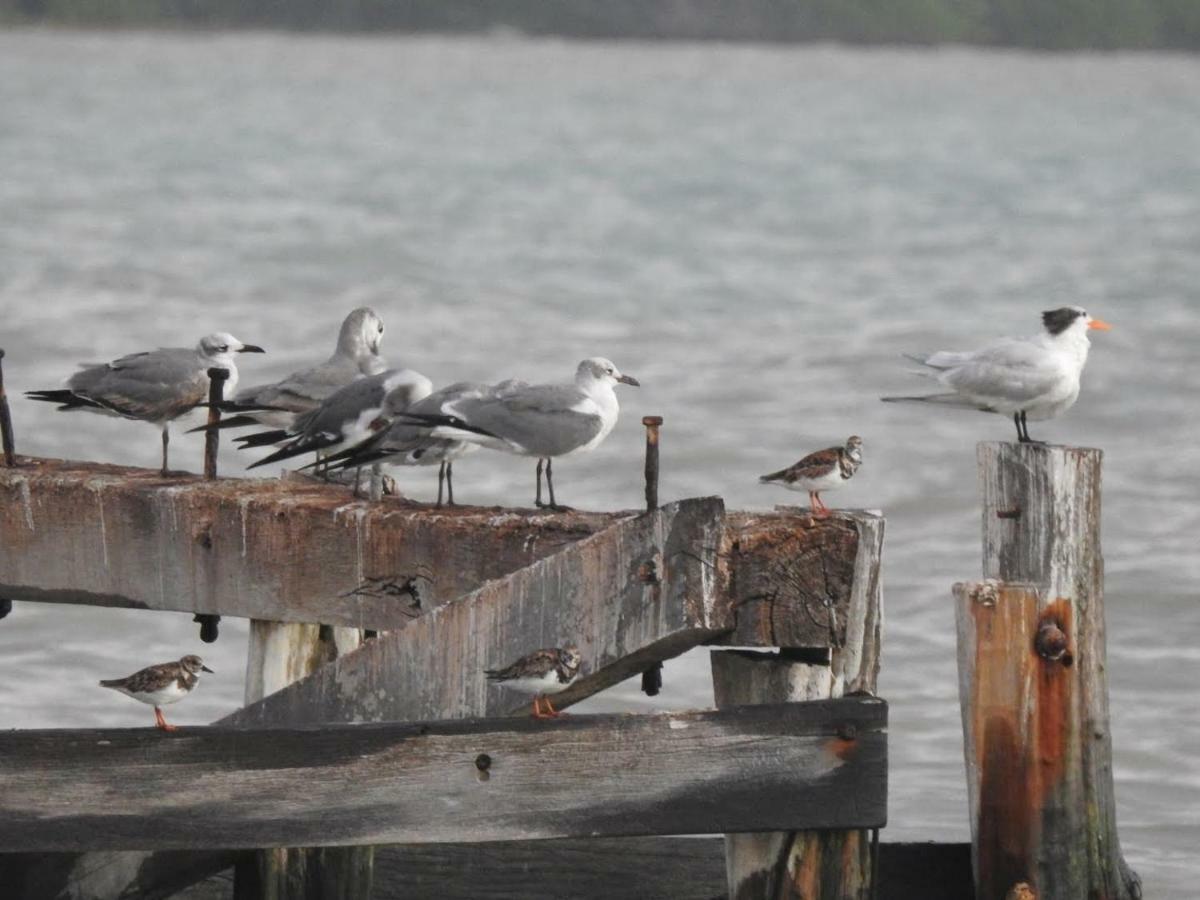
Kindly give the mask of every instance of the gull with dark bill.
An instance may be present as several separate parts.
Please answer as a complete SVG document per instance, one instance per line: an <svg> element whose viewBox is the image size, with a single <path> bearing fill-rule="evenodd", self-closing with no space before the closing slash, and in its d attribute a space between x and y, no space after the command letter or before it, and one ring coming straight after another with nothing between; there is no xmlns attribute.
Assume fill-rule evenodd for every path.
<svg viewBox="0 0 1200 900"><path fill-rule="evenodd" d="M537 650L522 657L507 667L497 670L485 670L486 679L528 694L533 694L532 717L537 718L555 718L563 714L556 710L550 700L549 695L560 693L573 684L579 678L582 660L579 650L573 646L562 648L551 648Z"/></svg>
<svg viewBox="0 0 1200 900"><path fill-rule="evenodd" d="M820 499L820 492L834 489L841 486L853 476L862 462L862 439L854 434L848 438L845 445L828 448L809 454L788 468L760 477L760 483L777 484L790 490L808 492L812 512L819 517L826 517L831 513Z"/></svg>
<svg viewBox="0 0 1200 900"><path fill-rule="evenodd" d="M637 379L621 373L611 361L596 356L579 362L573 384L530 385L520 382L510 382L483 396L469 395L445 400L436 413L405 413L404 418L428 426L432 437L465 441L516 455L537 457L535 506L559 510L567 508L557 504L552 481L552 459L589 451L599 445L615 426L620 411L614 388L618 383L639 386ZM544 467L550 503L543 505L541 486Z"/></svg>
<svg viewBox="0 0 1200 900"><path fill-rule="evenodd" d="M417 422L409 416L439 415L443 405L470 397L477 399L511 387L516 383L506 382L495 386L471 382L459 382L441 389L416 402L386 428L351 447L325 457L322 463L327 471L336 471L383 462L396 466L416 466L439 465L437 507L442 507L444 488L449 506L454 506L453 464L456 459L479 448L476 444L460 440L432 437L428 427Z"/></svg>
<svg viewBox="0 0 1200 900"><path fill-rule="evenodd" d="M187 696L196 686L200 672L213 673L211 669L204 665L200 657L193 655L186 655L179 660L150 666L124 678L99 681L100 686L116 690L154 708L157 728L171 732L177 727L166 723L161 708L165 705L177 702Z"/></svg>
<svg viewBox="0 0 1200 900"><path fill-rule="evenodd" d="M333 393L361 376L375 375L386 370L388 366L379 354L384 330L383 322L372 308L363 307L354 310L346 317L341 325L334 353L320 364L294 372L277 382L247 387L234 394L230 391L230 400L222 405L222 410L237 414L222 419L215 427L222 429L255 425L286 429L291 426L295 417L312 410ZM201 431L214 427L205 425L192 431Z"/></svg>
<svg viewBox="0 0 1200 900"><path fill-rule="evenodd" d="M106 364L86 364L68 380L66 389L26 392L32 399L60 404L58 409L64 411L82 410L152 423L160 427L162 438L162 475L168 475L169 423L189 412L208 399L209 384L208 369L219 367L229 371L226 390L234 392L239 375L232 354L247 352L264 353L261 347L245 344L227 333L215 333L203 337L195 348L167 348L127 355Z"/></svg>
<svg viewBox="0 0 1200 900"><path fill-rule="evenodd" d="M286 443L277 451L249 466L250 469L311 452L324 453L354 446L372 435L385 429L397 415L431 393L432 384L428 378L410 369L393 369L371 376L357 379L332 394L313 410L298 417L285 433ZM278 442L277 432L271 431L239 437L242 449Z"/></svg>
<svg viewBox="0 0 1200 900"><path fill-rule="evenodd" d="M1020 443L1037 443L1028 434L1027 420L1041 421L1058 417L1075 403L1080 391L1080 378L1090 350L1089 330L1109 330L1111 326L1076 305L1043 312L1043 333L1026 338L1004 338L978 350L965 352L945 351L907 356L927 369L916 373L935 380L950 392L926 395L882 397L885 402L915 402L985 411L1013 417Z"/></svg>

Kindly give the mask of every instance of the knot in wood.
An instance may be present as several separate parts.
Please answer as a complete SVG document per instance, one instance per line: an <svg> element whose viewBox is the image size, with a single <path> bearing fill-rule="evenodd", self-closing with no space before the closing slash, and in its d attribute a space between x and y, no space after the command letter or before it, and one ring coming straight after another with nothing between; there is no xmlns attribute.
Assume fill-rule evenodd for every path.
<svg viewBox="0 0 1200 900"><path fill-rule="evenodd" d="M1044 659L1051 661L1061 661L1066 665L1070 665L1071 659L1068 649L1068 637L1058 622L1047 621L1042 623L1037 632L1034 643L1036 652Z"/></svg>
<svg viewBox="0 0 1200 900"><path fill-rule="evenodd" d="M475 767L481 772L486 772L490 769L492 762L491 756L485 753L480 753L475 760Z"/></svg>
<svg viewBox="0 0 1200 900"><path fill-rule="evenodd" d="M647 560L639 565L637 572L637 576L640 581L645 584L658 584L660 580L658 574L656 564L654 560Z"/></svg>

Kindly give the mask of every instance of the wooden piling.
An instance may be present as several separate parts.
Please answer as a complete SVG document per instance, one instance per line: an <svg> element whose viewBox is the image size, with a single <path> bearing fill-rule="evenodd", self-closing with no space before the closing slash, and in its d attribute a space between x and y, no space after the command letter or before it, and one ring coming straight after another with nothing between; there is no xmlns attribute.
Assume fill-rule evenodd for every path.
<svg viewBox="0 0 1200 900"><path fill-rule="evenodd" d="M239 856L235 867L234 900L368 900L371 893L373 866L373 845L333 848L272 847ZM362 630L351 628L252 620L247 658L244 703L249 706L309 675L326 664L358 647L363 639Z"/></svg>
<svg viewBox="0 0 1200 900"><path fill-rule="evenodd" d="M1100 541L1101 451L1092 449L1008 443L982 443L977 450L983 505L983 582L956 585L959 668L976 889L979 900L1006 900L1023 883L1037 900L1074 900L1084 897L1124 900L1140 897L1140 882L1122 859L1115 820L1105 656L1102 559Z"/></svg>
<svg viewBox="0 0 1200 900"><path fill-rule="evenodd" d="M874 693L880 652L882 613L879 577L884 521L876 515L855 513L827 521L808 520L808 529L825 536L815 540L801 526L765 535L761 529L747 530L745 547L734 532L730 548L738 581L730 588L738 606L738 626L729 642L770 646L782 636L804 642L808 646L784 645L778 652L735 650L711 652L716 707L819 700L854 693ZM731 900L800 899L808 900L869 900L872 889L871 833L862 829L726 834L726 873ZM846 606L835 602L838 580L830 581L829 572L843 569L848 561L844 549L851 539L857 548L843 585L851 592ZM850 756L858 752L857 735L850 728L842 732L842 752ZM797 551L785 557L777 553L781 545Z"/></svg>

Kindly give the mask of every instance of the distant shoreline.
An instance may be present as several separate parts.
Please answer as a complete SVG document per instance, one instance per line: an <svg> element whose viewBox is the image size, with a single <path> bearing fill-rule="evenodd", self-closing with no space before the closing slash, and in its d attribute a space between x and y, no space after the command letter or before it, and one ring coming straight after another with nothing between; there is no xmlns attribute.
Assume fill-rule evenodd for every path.
<svg viewBox="0 0 1200 900"><path fill-rule="evenodd" d="M833 43L868 46L924 46L957 45L1049 51L1200 50L1200 0L1096 0L1069 10L1058 0L1029 3L1024 0L682 0L495 0L484 5L476 0L410 0L403 4L364 0L295 0L286 4L265 0L0 0L0 26L40 25L85 28L167 28L206 31L251 29L304 32L441 34L465 36L509 32L525 36L607 40L751 42L781 44Z"/></svg>

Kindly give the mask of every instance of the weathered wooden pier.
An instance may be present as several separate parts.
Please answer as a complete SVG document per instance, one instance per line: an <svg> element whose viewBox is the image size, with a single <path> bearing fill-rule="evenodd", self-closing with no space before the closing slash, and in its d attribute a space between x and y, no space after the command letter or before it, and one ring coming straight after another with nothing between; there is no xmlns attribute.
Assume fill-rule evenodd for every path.
<svg viewBox="0 0 1200 900"><path fill-rule="evenodd" d="M146 470L22 457L0 470L0 599L185 611L252 619L245 708L210 726L164 734L152 729L59 729L0 733L0 883L11 898L165 898L208 878L188 896L251 898L489 897L984 898L1131 898L1139 894L1117 845L1108 740L1099 544L1099 452L981 444L986 580L956 587L974 866L974 895L966 845L880 845L887 795L887 705L874 695L881 650L881 516L852 511L821 520L794 508L762 514L728 512L718 497L686 499L642 512L590 513L468 508L436 509L399 498L353 501L343 488L307 481L164 477ZM566 706L699 645L710 645L717 709L648 715L577 715L547 723L528 719L526 702L486 683L482 671L533 649L567 642L582 648L585 674L561 699Z"/></svg>

